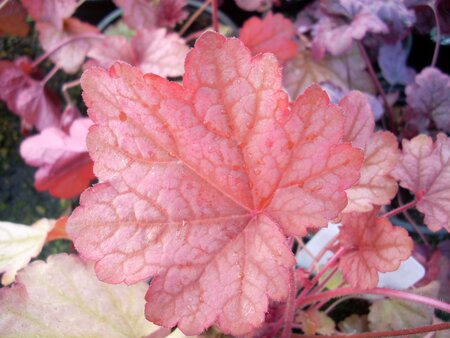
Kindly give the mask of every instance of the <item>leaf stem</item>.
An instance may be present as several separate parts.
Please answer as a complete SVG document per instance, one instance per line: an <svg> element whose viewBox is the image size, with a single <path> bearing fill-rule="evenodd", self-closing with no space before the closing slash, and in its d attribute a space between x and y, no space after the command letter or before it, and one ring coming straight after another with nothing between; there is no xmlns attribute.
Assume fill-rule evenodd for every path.
<svg viewBox="0 0 450 338"><path fill-rule="evenodd" d="M396 126L395 122L394 113L389 103L385 92L376 74L368 55L364 47L360 41L357 42L362 57L363 57L371 78L377 89L377 90L382 98L384 104L389 116L390 125L392 130L395 130Z"/></svg>
<svg viewBox="0 0 450 338"><path fill-rule="evenodd" d="M435 5L431 5L433 6L430 6L433 12L436 24L436 40L435 47L432 60L431 67L435 67L437 62L440 48L441 31L440 29L439 20L436 8L435 9Z"/></svg>
<svg viewBox="0 0 450 338"><path fill-rule="evenodd" d="M284 326L281 338L290 338L292 333L292 324L294 317L296 309L295 302L296 292L295 269L296 268L292 268L289 275L288 295L288 299L286 303L284 318Z"/></svg>
<svg viewBox="0 0 450 338"><path fill-rule="evenodd" d="M68 39L63 42L52 49L48 51L43 54L32 63L32 68L34 68L37 66L46 59L53 54L63 47L73 42L75 42L79 40L90 39L103 39L103 36L98 34L82 34L84 35L79 35Z"/></svg>
<svg viewBox="0 0 450 338"><path fill-rule="evenodd" d="M212 19L213 27L214 31L219 32L219 28L218 11L218 0L212 0L212 5L211 3L212 9Z"/></svg>
<svg viewBox="0 0 450 338"><path fill-rule="evenodd" d="M400 213L404 212L404 211L413 207L418 203L418 200L416 199L399 207L388 212L380 216L383 217L390 218Z"/></svg>
<svg viewBox="0 0 450 338"><path fill-rule="evenodd" d="M79 86L81 82L81 79L77 79L72 81L64 83L62 87L62 90L63 96L67 103L69 104L71 103L71 99L69 94L68 91L70 89Z"/></svg>
<svg viewBox="0 0 450 338"><path fill-rule="evenodd" d="M210 4L212 0L206 0L190 17L185 23L182 27L179 32L179 35L182 36L189 28L195 21L203 12Z"/></svg>
<svg viewBox="0 0 450 338"><path fill-rule="evenodd" d="M428 248L431 248L430 244L427 239L425 235L422 232L420 228L417 224L412 218L408 211L409 210L403 210L402 214L411 225L416 232ZM404 204L400 193L397 195L397 199L399 203L399 205L403 205Z"/></svg>
<svg viewBox="0 0 450 338"><path fill-rule="evenodd" d="M59 67L55 65L46 75L40 82L41 85L43 86L58 72L60 68Z"/></svg>
<svg viewBox="0 0 450 338"><path fill-rule="evenodd" d="M4 0L0 5L0 11L4 6L5 8L6 4L11 0Z"/></svg>
<svg viewBox="0 0 450 338"><path fill-rule="evenodd" d="M407 329L389 331L369 332L357 334L348 335L332 335L327 337L334 338L373 338L394 337L403 336L408 337L414 334L425 333L430 332L441 331L450 329L450 323L440 323L436 324ZM297 334L293 334L292 337L295 338L317 338L318 336L307 335Z"/></svg>
<svg viewBox="0 0 450 338"><path fill-rule="evenodd" d="M440 301L436 299L404 291L384 288L377 288L365 290L346 287L348 288L341 288L313 295L306 296L301 300L300 305L305 306L324 299L328 299L350 295L363 295L365 294L378 295L395 298L402 299L419 303L442 310L442 311L450 313L450 304Z"/></svg>

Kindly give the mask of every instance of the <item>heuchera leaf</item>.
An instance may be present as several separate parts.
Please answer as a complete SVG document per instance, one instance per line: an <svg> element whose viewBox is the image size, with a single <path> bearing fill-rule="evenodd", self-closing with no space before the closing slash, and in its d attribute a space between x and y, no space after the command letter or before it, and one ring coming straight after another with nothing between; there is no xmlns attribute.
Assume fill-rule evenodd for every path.
<svg viewBox="0 0 450 338"><path fill-rule="evenodd" d="M78 196L82 191L88 187L90 183L95 177L93 173L93 164L87 152L86 143L86 137L89 127L93 122L87 118L79 118L73 122L67 134L61 129L54 127L45 129L39 134L28 138L22 142L20 149L20 154L27 164L39 168L35 175L35 186L38 191L43 191L48 190L51 195L61 198L70 198Z"/></svg>
<svg viewBox="0 0 450 338"><path fill-rule="evenodd" d="M433 231L437 231L443 228L450 232L450 206L448 202L449 197L450 167L450 140L445 134L439 133L435 144L430 136L422 135L417 136L411 140L402 140L403 153L395 170L392 175L399 180L401 186L411 191L415 194L418 201L416 206L418 210L425 214L425 224Z"/></svg>
<svg viewBox="0 0 450 338"><path fill-rule="evenodd" d="M235 0L236 4L242 9L248 11L264 11L270 8L271 8L272 4L275 0Z"/></svg>
<svg viewBox="0 0 450 338"><path fill-rule="evenodd" d="M269 299L281 302L287 295L288 275L296 262L283 234L304 235L309 227L321 227L337 216L347 203L344 190L357 180L362 158L360 151L340 142L343 132L343 116L341 108L329 104L328 96L318 87L312 87L290 107L286 93L281 90L281 74L275 56L266 54L251 58L250 51L237 39L227 39L217 33L207 32L200 37L187 57L183 86L148 73L145 77L135 68L123 63L115 63L108 72L99 68L91 68L82 76L82 86L89 113L95 123L88 135L88 149L95 163L94 171L102 182L82 194L80 204L68 221L67 231L84 257L97 261L96 270L99 279L113 283L132 283L154 276L147 293L146 315L149 320L168 327L177 326L187 334L196 334L215 323L225 332L237 335L249 333L263 322Z"/></svg>
<svg viewBox="0 0 450 338"><path fill-rule="evenodd" d="M407 96L406 99L409 107L413 113L413 119L419 118L432 119L438 129L448 132L450 131L450 76L441 72L439 69L432 67L426 67L421 73L417 75L414 82L406 87L405 91Z"/></svg>
<svg viewBox="0 0 450 338"><path fill-rule="evenodd" d="M383 299L374 302L370 307L370 312L368 316L369 322L369 327L371 331L400 330L402 329L413 328L432 324L433 312L434 312L433 308L421 305L411 301L396 299ZM410 290L413 293L425 296L436 298L439 290L439 282L433 282L424 287ZM408 337L422 337L424 335L412 335Z"/></svg>
<svg viewBox="0 0 450 338"><path fill-rule="evenodd" d="M29 30L29 26L26 22L27 12L18 0L10 0L4 4L0 10L0 36L7 34L10 34L14 36L24 37L28 35Z"/></svg>
<svg viewBox="0 0 450 338"><path fill-rule="evenodd" d="M382 45L379 50L378 59L378 63L381 69L382 74L385 79L392 85L399 84L406 85L413 81L415 76L415 72L414 69L407 66L406 63L408 55L408 50L402 46L402 42L400 41L393 45L387 44Z"/></svg>
<svg viewBox="0 0 450 338"><path fill-rule="evenodd" d="M16 273L28 264L31 259L39 255L46 240L47 234L54 226L54 220L42 219L30 226L8 222L4 222L0 221L0 273L3 273L1 284L6 285L11 284L15 279Z"/></svg>
<svg viewBox="0 0 450 338"><path fill-rule="evenodd" d="M400 265L401 261L405 260L410 257L413 247L413 242L405 229L393 226L387 218L377 217L380 208L374 208L373 211L366 213L345 213L342 218L342 226L340 230L339 239L340 245L347 250L341 258L339 263L339 267L343 273L346 280L352 287L364 289L368 289L376 287L378 280L378 272L388 272L395 271Z"/></svg>
<svg viewBox="0 0 450 338"><path fill-rule="evenodd" d="M374 85L366 69L365 63L356 47L339 57L328 56L319 61L314 60L309 50L300 46L300 50L295 58L285 64L283 75L283 86L288 92L290 97L294 99L313 83L320 83L329 82L345 90L355 89L370 93L374 93Z"/></svg>
<svg viewBox="0 0 450 338"><path fill-rule="evenodd" d="M344 137L344 141L351 142L353 146L358 147L364 150L364 160L359 181L346 191L349 199L349 203L344 212L356 211L361 212L371 211L374 205L382 205L389 204L390 200L396 195L398 187L397 182L390 174L395 168L400 154L398 148L396 137L392 133L385 131L373 132L375 124L372 110L368 101L365 95L359 92L352 92L340 101L340 105L345 110Z"/></svg>
<svg viewBox="0 0 450 338"><path fill-rule="evenodd" d="M293 39L295 36L295 27L292 21L279 14L273 14L270 12L262 19L256 17L252 17L246 21L240 31L240 39L251 51L253 55L266 52L273 53L278 59L280 63L284 63L295 56L297 53L297 44Z"/></svg>
<svg viewBox="0 0 450 338"><path fill-rule="evenodd" d="M35 126L39 130L52 126L59 125L60 106L56 97L51 91L47 90L41 82L34 79L24 70L28 68L29 64L27 61L17 60L13 62L2 60L0 63L0 99L6 102L9 110L20 116L28 127Z"/></svg>
<svg viewBox="0 0 450 338"><path fill-rule="evenodd" d="M143 297L145 293L146 283L142 282L133 286L117 285L109 285L98 281L91 266L87 266L81 259L76 256L64 254L50 256L46 263L42 261L35 261L18 274L17 283L10 288L0 288L0 309L2 313L0 320L0 329L3 337L134 337L143 337L159 330L158 326L152 324L145 320L142 309L144 305Z"/></svg>
<svg viewBox="0 0 450 338"><path fill-rule="evenodd" d="M173 27L178 23L182 22L187 16L187 13L184 9L187 0L162 0L158 1L148 0L112 0L117 6L122 8L124 12L123 16L126 23L131 27L137 30L146 28L150 29L162 27Z"/></svg>
<svg viewBox="0 0 450 338"><path fill-rule="evenodd" d="M22 0L22 4L25 6L28 11L28 14L32 17L34 21L39 22L47 22L53 25L57 30L63 30L64 23L64 19L70 17L75 11L77 7L77 0Z"/></svg>
<svg viewBox="0 0 450 338"><path fill-rule="evenodd" d="M302 331L307 335L315 335L317 334L327 336L332 335L335 331L335 322L328 315L321 311L307 310L298 313L296 317L296 322L299 322L302 328Z"/></svg>
<svg viewBox="0 0 450 338"><path fill-rule="evenodd" d="M96 60L98 64L105 68L109 68L114 62L119 60L127 62L137 67L144 73L153 73L165 77L169 76L173 77L180 76L184 73L184 60L189 49L184 40L175 33L167 33L166 29L162 28L155 30L140 30L132 39L131 44L126 38L119 36L110 36L105 38L100 42L94 45L88 53L88 56Z"/></svg>

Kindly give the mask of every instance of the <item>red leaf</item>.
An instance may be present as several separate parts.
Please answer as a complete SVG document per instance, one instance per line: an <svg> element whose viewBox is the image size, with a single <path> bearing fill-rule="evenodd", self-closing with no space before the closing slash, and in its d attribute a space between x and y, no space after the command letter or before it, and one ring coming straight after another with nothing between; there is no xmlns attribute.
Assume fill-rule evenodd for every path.
<svg viewBox="0 0 450 338"><path fill-rule="evenodd" d="M164 77L171 76L173 77L180 76L184 73L184 60L189 49L184 40L174 33L167 33L165 28L154 30L140 30L133 38L130 44L126 38L119 36L111 36L107 37L97 44L96 43L87 55L97 61L99 65L105 68L109 68L114 62L119 60L127 62L137 67L144 73L153 73Z"/></svg>
<svg viewBox="0 0 450 338"><path fill-rule="evenodd" d="M253 55L269 52L274 54L278 59L280 63L283 63L294 57L297 53L297 45L293 40L295 33L295 26L291 21L279 14L272 14L270 11L262 20L257 17L253 17L247 20L240 31L240 39L251 51Z"/></svg>
<svg viewBox="0 0 450 338"><path fill-rule="evenodd" d="M88 134L88 149L95 163L95 173L102 182L82 194L80 205L69 219L67 231L84 257L97 261L96 271L101 281L133 283L154 276L147 294L146 314L148 319L165 326L177 326L187 334L196 334L215 323L225 332L237 335L249 333L263 322L269 299L280 301L287 297L288 276L295 261L284 234L304 234L307 227L320 227L339 214L346 204L345 190L357 180L362 155L348 144L341 144L343 118L341 108L330 105L326 93L314 86L290 108L286 94L281 88L281 74L274 56L267 54L251 59L250 53L239 40L225 38L217 33L207 32L199 38L186 60L186 71L182 86L151 74L143 75L135 68L123 63L115 63L108 72L99 68L90 68L82 77L84 97L95 125Z"/></svg>
<svg viewBox="0 0 450 338"><path fill-rule="evenodd" d="M439 133L435 144L430 136L422 135L418 136L409 141L405 140L402 141L403 151L398 165L393 174L400 182L401 186L408 189L414 193L418 201L417 205L417 209L425 214L425 224L433 231L437 231L443 228L450 232L450 206L448 202L450 175L450 140L445 134Z"/></svg>
<svg viewBox="0 0 450 338"><path fill-rule="evenodd" d="M27 138L21 145L20 151L21 155L27 164L39 168L35 175L35 188L40 191L49 190L50 194L56 197L63 198L70 198L78 196L82 191L88 187L90 183L95 177L92 170L93 164L87 152L85 141L89 126L93 123L86 118L81 118L74 121L68 134L58 128L53 127L45 129L38 135Z"/></svg>
<svg viewBox="0 0 450 338"><path fill-rule="evenodd" d="M385 218L377 217L380 208L375 208L372 212L364 213L345 213L342 219L343 225L340 230L339 241L341 246L347 249L344 254L340 259L339 266L344 275L345 279L350 283L352 287L365 289L374 288L378 282L378 272L388 272L395 271L400 265L402 261L410 257L413 247L413 242L406 230L400 227L395 227Z"/></svg>
<svg viewBox="0 0 450 338"><path fill-rule="evenodd" d="M25 37L27 36L29 31L29 27L26 21L27 13L26 11L18 0L8 0L4 6L2 1L2 6L0 10L0 36L6 34L10 34L14 36Z"/></svg>
<svg viewBox="0 0 450 338"><path fill-rule="evenodd" d="M0 99L4 100L11 111L20 116L27 125L34 126L39 130L52 126L59 125L60 106L56 96L50 91L46 89L42 83L31 78L27 73L23 71L21 66L19 67L21 60L16 60L16 64L9 61L0 61Z"/></svg>
<svg viewBox="0 0 450 338"><path fill-rule="evenodd" d="M345 109L346 115L344 127L345 131L344 140L352 143L353 146L358 147L364 150L364 161L359 182L346 191L350 201L345 210L347 212L353 211L364 212L371 211L374 205L380 206L385 204L389 204L390 200L396 195L398 187L397 182L391 175L396 166L399 155L398 145L395 135L389 132L381 132L374 133L373 129L375 125L374 116L368 100L366 96L359 92L352 92L340 101L340 106Z"/></svg>

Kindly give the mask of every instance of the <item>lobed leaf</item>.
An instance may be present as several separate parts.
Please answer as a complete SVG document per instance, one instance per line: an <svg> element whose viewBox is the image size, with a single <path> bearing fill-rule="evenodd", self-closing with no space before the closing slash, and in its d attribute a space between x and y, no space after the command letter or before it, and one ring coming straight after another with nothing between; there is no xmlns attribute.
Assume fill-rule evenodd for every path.
<svg viewBox="0 0 450 338"><path fill-rule="evenodd" d="M449 199L450 165L450 140L445 134L439 133L434 144L431 137L424 135L417 136L411 140L402 140L403 151L398 164L392 175L399 180L401 186L411 191L415 194L418 201L416 206L418 210L425 214L425 224L433 231L437 231L443 228L450 232L450 221L449 217L450 211Z"/></svg>
<svg viewBox="0 0 450 338"><path fill-rule="evenodd" d="M46 239L48 233L54 226L54 222L47 219L42 219L30 226L8 222L0 222L0 273L3 273L1 284L6 285L11 284L15 279L17 272L28 264L32 258L36 257L41 251Z"/></svg>
<svg viewBox="0 0 450 338"><path fill-rule="evenodd" d="M0 308L2 312L0 319L0 329L3 337L105 337L143 337L158 331L160 328L146 321L142 309L144 305L143 298L146 287L144 282L132 286L118 285L112 286L98 281L91 266L86 264L76 256L64 254L50 256L46 262L40 261L33 262L18 275L16 284L9 288L1 288L0 293Z"/></svg>
<svg viewBox="0 0 450 338"><path fill-rule="evenodd" d="M165 77L169 76L173 77L180 76L184 73L184 60L189 49L184 40L175 33L167 33L166 29L162 28L155 30L140 30L132 39L131 44L125 37L119 36L109 36L93 46L88 52L88 56L94 59L97 64L105 68L109 68L114 62L119 60L124 61L139 68L144 73L153 73Z"/></svg>
<svg viewBox="0 0 450 338"><path fill-rule="evenodd" d="M29 34L29 26L26 21L27 15L26 11L22 5L18 0L10 0L7 2L2 4L0 11L0 37L6 34L10 34L14 36L25 37Z"/></svg>
<svg viewBox="0 0 450 338"><path fill-rule="evenodd" d="M378 207L372 211L367 213L344 213L342 220L343 225L340 230L339 241L341 246L347 249L339 262L339 267L343 273L346 280L352 287L364 289L368 289L376 287L378 280L378 272L388 272L395 271L400 265L401 261L405 260L410 257L413 247L413 242L406 230L400 227L394 227L387 218L377 217Z"/></svg>
<svg viewBox="0 0 450 338"><path fill-rule="evenodd" d="M59 198L71 198L77 196L88 187L90 183L95 177L93 173L93 164L87 152L86 143L86 137L88 129L93 123L87 118L79 118L72 123L67 133L61 129L54 127L44 129L40 134L28 138L22 142L20 149L20 154L27 164L39 168L35 175L35 186L38 191L42 191L49 190L50 194Z"/></svg>
<svg viewBox="0 0 450 338"><path fill-rule="evenodd" d="M77 0L22 0L22 4L23 4L34 21L39 22L46 22L52 25L58 30L63 30L64 23L64 19L71 17L75 11L77 7Z"/></svg>
<svg viewBox="0 0 450 338"><path fill-rule="evenodd" d="M297 44L293 39L295 36L295 27L293 23L282 15L270 12L262 19L255 16L245 21L240 31L239 39L249 48L253 55L266 52L274 54L278 59L280 63L284 63L297 55Z"/></svg>
<svg viewBox="0 0 450 338"><path fill-rule="evenodd" d="M227 39L217 33L207 32L200 37L187 57L182 86L152 74L143 75L139 70L123 63L116 63L107 71L93 67L82 76L82 85L89 114L95 123L88 135L88 149L95 163L94 171L102 182L82 194L80 204L68 221L67 231L84 257L96 261L96 271L99 279L112 283L133 283L154 276L147 293L146 315L149 320L167 327L178 326L185 334L198 334L215 322L222 331L236 335L247 334L262 324L270 299L281 302L287 295L288 276L296 260L286 244L285 234L304 235L309 227L321 227L337 216L347 203L345 192L357 179L363 155L348 144L342 144L343 117L341 108L329 104L328 96L319 87L312 87L290 107L286 93L281 90L281 74L274 56L266 54L251 58L250 52L238 39Z"/></svg>

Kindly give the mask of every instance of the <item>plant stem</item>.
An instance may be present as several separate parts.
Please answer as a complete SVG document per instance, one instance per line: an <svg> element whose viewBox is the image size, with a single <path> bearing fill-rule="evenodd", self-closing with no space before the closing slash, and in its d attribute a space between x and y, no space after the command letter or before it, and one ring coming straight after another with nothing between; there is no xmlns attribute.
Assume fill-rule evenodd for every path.
<svg viewBox="0 0 450 338"><path fill-rule="evenodd" d="M34 68L50 56L66 45L79 40L88 39L103 39L103 36L98 34L82 34L84 35L79 35L68 39L57 46L41 55L41 56L32 63L32 68Z"/></svg>
<svg viewBox="0 0 450 338"><path fill-rule="evenodd" d="M0 11L4 6L5 8L6 4L11 0L4 0L0 5Z"/></svg>
<svg viewBox="0 0 450 338"><path fill-rule="evenodd" d="M396 290L383 288L377 288L366 290L350 288L341 288L317 294L304 297L298 305L302 305L303 306L311 304L324 299L329 299L343 296L352 295L361 295L365 294L378 295L389 297L402 299L414 302L419 303L439 309L445 312L450 313L450 304L440 301L436 299L400 290Z"/></svg>
<svg viewBox="0 0 450 338"><path fill-rule="evenodd" d="M431 247L426 237L422 232L420 228L412 218L408 211L409 210L404 210L402 213L406 219L411 225L416 232L420 237L426 246L429 248ZM403 200L400 193L397 195L397 199L399 203L399 205L404 205Z"/></svg>
<svg viewBox="0 0 450 338"><path fill-rule="evenodd" d="M441 33L440 29L439 20L436 8L435 9L435 5L431 5L433 6L430 6L433 12L436 24L436 40L435 47L432 60L431 67L435 67L436 65L439 53L440 45Z"/></svg>
<svg viewBox="0 0 450 338"><path fill-rule="evenodd" d="M189 28L195 21L203 12L210 4L212 0L206 0L191 16L185 23L182 27L179 32L179 35L182 36Z"/></svg>
<svg viewBox="0 0 450 338"><path fill-rule="evenodd" d="M396 337L400 336L409 337L410 335L429 332L446 330L450 329L450 323L439 323L415 328L389 331L370 332L357 334L347 335L332 335L327 337L334 338L375 338L392 337ZM318 336L305 335L299 334L293 334L292 337L295 338L317 338Z"/></svg>
<svg viewBox="0 0 450 338"><path fill-rule="evenodd" d="M316 275L311 282L309 286L304 288L301 293L298 297L296 301L297 305L303 304L303 300L307 294L320 279L327 270L332 267L339 258L343 253L345 250L345 248L340 248L334 255L324 266ZM320 298L319 301L321 300Z"/></svg>
<svg viewBox="0 0 450 338"><path fill-rule="evenodd" d="M211 3L212 9L212 17L213 27L214 31L219 32L219 28L218 11L218 0L212 0L212 5Z"/></svg>
<svg viewBox="0 0 450 338"><path fill-rule="evenodd" d="M62 89L63 96L68 104L72 103L71 102L71 99L69 93L68 95L68 90L75 87L80 85L80 79L76 79L76 80L68 82L63 84Z"/></svg>
<svg viewBox="0 0 450 338"><path fill-rule="evenodd" d="M296 309L295 303L296 291L295 270L292 268L289 275L288 298L285 311L284 318L284 326L281 338L290 338L292 333L292 324L294 317Z"/></svg>
<svg viewBox="0 0 450 338"><path fill-rule="evenodd" d="M336 235L328 242L326 246L321 249L321 250L315 258L313 256L313 265L310 267L309 272L311 274L316 266L317 268L320 261L325 254L338 240L338 235Z"/></svg>
<svg viewBox="0 0 450 338"><path fill-rule="evenodd" d="M60 68L59 67L55 65L47 74L40 82L43 87L57 72L58 72Z"/></svg>
<svg viewBox="0 0 450 338"><path fill-rule="evenodd" d="M358 46L361 54L365 62L366 66L373 81L378 91L382 98L384 104L389 116L390 125L392 130L395 131L396 124L395 123L394 113L387 99L387 98L386 94L377 76L367 53L364 47L361 42L358 41Z"/></svg>
<svg viewBox="0 0 450 338"><path fill-rule="evenodd" d="M418 200L414 200L410 202L401 206L386 213L380 216L383 217L390 218L400 213L404 212L404 211L413 207L418 203Z"/></svg>

